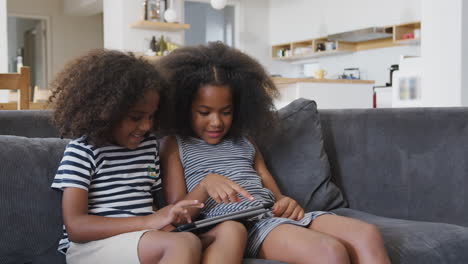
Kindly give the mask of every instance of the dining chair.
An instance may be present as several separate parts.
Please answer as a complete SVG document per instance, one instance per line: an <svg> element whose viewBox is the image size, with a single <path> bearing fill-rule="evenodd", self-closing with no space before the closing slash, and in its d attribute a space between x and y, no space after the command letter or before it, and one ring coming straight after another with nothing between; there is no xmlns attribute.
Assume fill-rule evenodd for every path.
<svg viewBox="0 0 468 264"><path fill-rule="evenodd" d="M30 97L29 93L30 87L30 71L29 67L21 67L20 73L0 73L0 90L18 90L19 92L18 105L17 109L21 110L30 109Z"/></svg>

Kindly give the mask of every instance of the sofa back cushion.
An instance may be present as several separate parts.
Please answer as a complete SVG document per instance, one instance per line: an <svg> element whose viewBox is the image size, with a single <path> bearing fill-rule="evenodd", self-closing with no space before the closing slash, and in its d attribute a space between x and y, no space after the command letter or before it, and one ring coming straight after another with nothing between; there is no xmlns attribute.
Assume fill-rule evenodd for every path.
<svg viewBox="0 0 468 264"><path fill-rule="evenodd" d="M2 211L0 215L0 263L22 263L37 262L38 256L55 252L62 234L61 201L61 193L54 190L50 187L68 140L64 140L53 138L29 138L13 136L0 135L0 207Z"/></svg>
<svg viewBox="0 0 468 264"><path fill-rule="evenodd" d="M0 135L10 135L39 138L52 138L59 137L58 129L52 124L52 110L10 110L6 111L0 111Z"/></svg>
<svg viewBox="0 0 468 264"><path fill-rule="evenodd" d="M306 211L321 210L329 210L344 206L346 203L340 191L331 180L330 168L327 155L324 149L320 120L315 101L303 99L298 99L278 111L279 119L278 127L266 144L262 144L261 150L268 168L279 186L283 194L291 197L297 201Z"/></svg>
<svg viewBox="0 0 468 264"><path fill-rule="evenodd" d="M468 111L468 107L435 107L433 108L412 108L321 110L321 122L324 135L325 146L329 159L333 176L345 196L350 208L386 217L449 223L468 226Z"/></svg>

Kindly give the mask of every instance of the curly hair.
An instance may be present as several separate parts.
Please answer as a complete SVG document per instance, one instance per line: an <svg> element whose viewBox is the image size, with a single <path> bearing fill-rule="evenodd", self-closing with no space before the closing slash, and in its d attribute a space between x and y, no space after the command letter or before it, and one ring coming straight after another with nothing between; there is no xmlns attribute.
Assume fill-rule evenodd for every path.
<svg viewBox="0 0 468 264"><path fill-rule="evenodd" d="M260 63L251 57L220 42L212 42L207 45L203 45L180 48L172 52L157 62L161 67L172 86L169 105L173 106L172 112L174 116L169 128L173 133L185 137L193 135L191 124L191 105L198 89L206 85L222 85L231 88L234 108L232 125L226 137L236 138L246 135L258 141L261 133L263 137L266 131L274 126L276 117L273 99L278 93L277 88Z"/></svg>
<svg viewBox="0 0 468 264"><path fill-rule="evenodd" d="M138 101L142 99L147 91L152 90L158 92L160 97L160 105L165 102L163 98L168 85L156 68L148 62L131 54L113 50L97 49L75 59L68 63L51 84L53 92L48 102L54 107L53 121L63 136L75 138L85 135L89 141L98 146L108 143L111 139L112 131ZM154 129L158 121L156 116Z"/></svg>

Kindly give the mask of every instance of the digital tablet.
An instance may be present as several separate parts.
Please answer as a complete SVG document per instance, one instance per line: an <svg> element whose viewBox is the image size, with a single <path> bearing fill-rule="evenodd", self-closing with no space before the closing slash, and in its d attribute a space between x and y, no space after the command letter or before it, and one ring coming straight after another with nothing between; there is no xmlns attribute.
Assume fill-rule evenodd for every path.
<svg viewBox="0 0 468 264"><path fill-rule="evenodd" d="M205 219L195 221L191 223L180 225L171 232L183 232L185 231L190 232L198 230L198 229L206 227L230 220L236 220L238 221L259 215L263 213L270 212L272 209L273 203L265 203L262 205L258 206L227 214Z"/></svg>

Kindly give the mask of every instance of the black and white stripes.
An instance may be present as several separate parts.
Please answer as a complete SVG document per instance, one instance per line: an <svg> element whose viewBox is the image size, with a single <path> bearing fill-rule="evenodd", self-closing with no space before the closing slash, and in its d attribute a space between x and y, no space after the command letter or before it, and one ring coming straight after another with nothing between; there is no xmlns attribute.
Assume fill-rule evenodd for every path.
<svg viewBox="0 0 468 264"><path fill-rule="evenodd" d="M52 185L52 188L63 190L71 187L85 189L88 193L88 206L89 214L111 217L124 217L146 215L153 213L153 201L152 192L161 188L160 169L158 147L158 143L155 137L151 135L142 141L136 149L132 150L117 146L108 146L97 148L87 143L84 137L71 141L67 146ZM59 250L65 252L69 245L66 232L64 232L64 236L59 245Z"/></svg>

